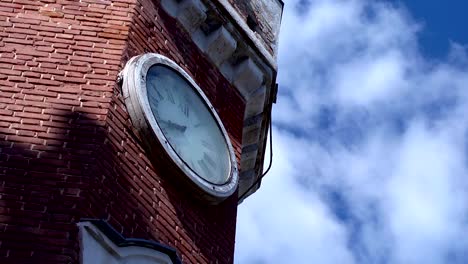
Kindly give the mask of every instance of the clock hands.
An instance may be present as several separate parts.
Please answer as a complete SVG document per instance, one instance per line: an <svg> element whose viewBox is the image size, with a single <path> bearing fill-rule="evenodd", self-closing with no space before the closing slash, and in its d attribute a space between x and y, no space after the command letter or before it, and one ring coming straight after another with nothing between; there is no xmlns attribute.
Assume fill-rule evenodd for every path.
<svg viewBox="0 0 468 264"><path fill-rule="evenodd" d="M160 119L159 121L163 123L167 124L168 127L173 128L183 133L188 128L185 126L181 125L171 122L173 121L168 120L164 120Z"/></svg>

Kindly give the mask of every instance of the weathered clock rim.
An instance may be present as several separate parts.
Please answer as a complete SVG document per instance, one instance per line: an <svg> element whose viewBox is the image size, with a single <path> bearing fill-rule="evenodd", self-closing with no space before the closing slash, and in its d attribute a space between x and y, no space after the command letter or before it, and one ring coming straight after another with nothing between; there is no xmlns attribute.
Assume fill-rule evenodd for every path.
<svg viewBox="0 0 468 264"><path fill-rule="evenodd" d="M215 109L203 91L197 84L189 74L173 61L164 55L153 53L147 53L130 58L122 72L122 90L125 102L130 118L135 129L139 132L142 137L145 147L151 152L159 146L162 146L165 152L176 166L180 169L187 179L189 184L196 187L203 192L202 197L213 203L218 203L232 195L237 188L239 180L236 157L229 136L222 122ZM227 180L224 184L214 184L206 180L195 172L182 160L169 143L157 122L151 110L148 98L146 86L146 76L150 67L158 64L163 65L172 69L181 75L190 85L206 105L212 116L215 120L225 140L228 151L230 165L229 176Z"/></svg>

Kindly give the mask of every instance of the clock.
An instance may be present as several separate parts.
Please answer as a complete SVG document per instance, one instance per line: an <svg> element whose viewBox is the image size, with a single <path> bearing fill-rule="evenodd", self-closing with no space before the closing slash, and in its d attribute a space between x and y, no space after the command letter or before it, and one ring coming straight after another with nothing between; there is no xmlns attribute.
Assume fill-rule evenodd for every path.
<svg viewBox="0 0 468 264"><path fill-rule="evenodd" d="M237 165L233 149L227 133L216 111L202 90L188 74L173 61L159 54L146 54L132 58L128 63L124 70L123 90L126 104L133 124L140 132L147 148L154 154L161 150L170 157L171 162L182 172L183 180L202 193L198 196L206 197L215 202L222 201L233 193L237 187L238 181ZM154 164L158 166L163 166L163 164Z"/></svg>

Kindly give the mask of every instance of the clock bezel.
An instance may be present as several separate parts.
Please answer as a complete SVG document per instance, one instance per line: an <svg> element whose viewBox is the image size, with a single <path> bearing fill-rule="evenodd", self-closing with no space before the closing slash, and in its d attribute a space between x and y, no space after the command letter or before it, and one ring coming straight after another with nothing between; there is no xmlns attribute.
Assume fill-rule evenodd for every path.
<svg viewBox="0 0 468 264"><path fill-rule="evenodd" d="M189 182L204 193L200 195L215 203L220 202L233 194L237 187L238 183L238 173L236 157L230 140L227 132L215 109L203 91L191 77L191 76L172 60L160 54L148 53L134 57L127 62L123 72L123 83L122 87L125 102L131 119L134 126L141 134L146 147L151 151L158 141L165 151L173 162L189 180ZM224 138L226 145L229 158L229 176L225 183L221 184L215 184L210 182L199 175L187 165L183 159L177 154L165 136L158 123L151 109L147 92L146 81L146 77L150 68L155 65L162 65L173 70L190 85L192 89L202 100L214 119Z"/></svg>

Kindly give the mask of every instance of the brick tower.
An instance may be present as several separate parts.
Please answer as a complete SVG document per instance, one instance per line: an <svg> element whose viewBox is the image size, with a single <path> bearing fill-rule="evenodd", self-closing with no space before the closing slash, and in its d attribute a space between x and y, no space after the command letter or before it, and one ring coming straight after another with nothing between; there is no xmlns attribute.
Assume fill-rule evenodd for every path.
<svg viewBox="0 0 468 264"><path fill-rule="evenodd" d="M0 263L233 263L237 204L260 187L271 107L276 93L276 63L277 43L283 3L279 0L0 0Z"/></svg>

